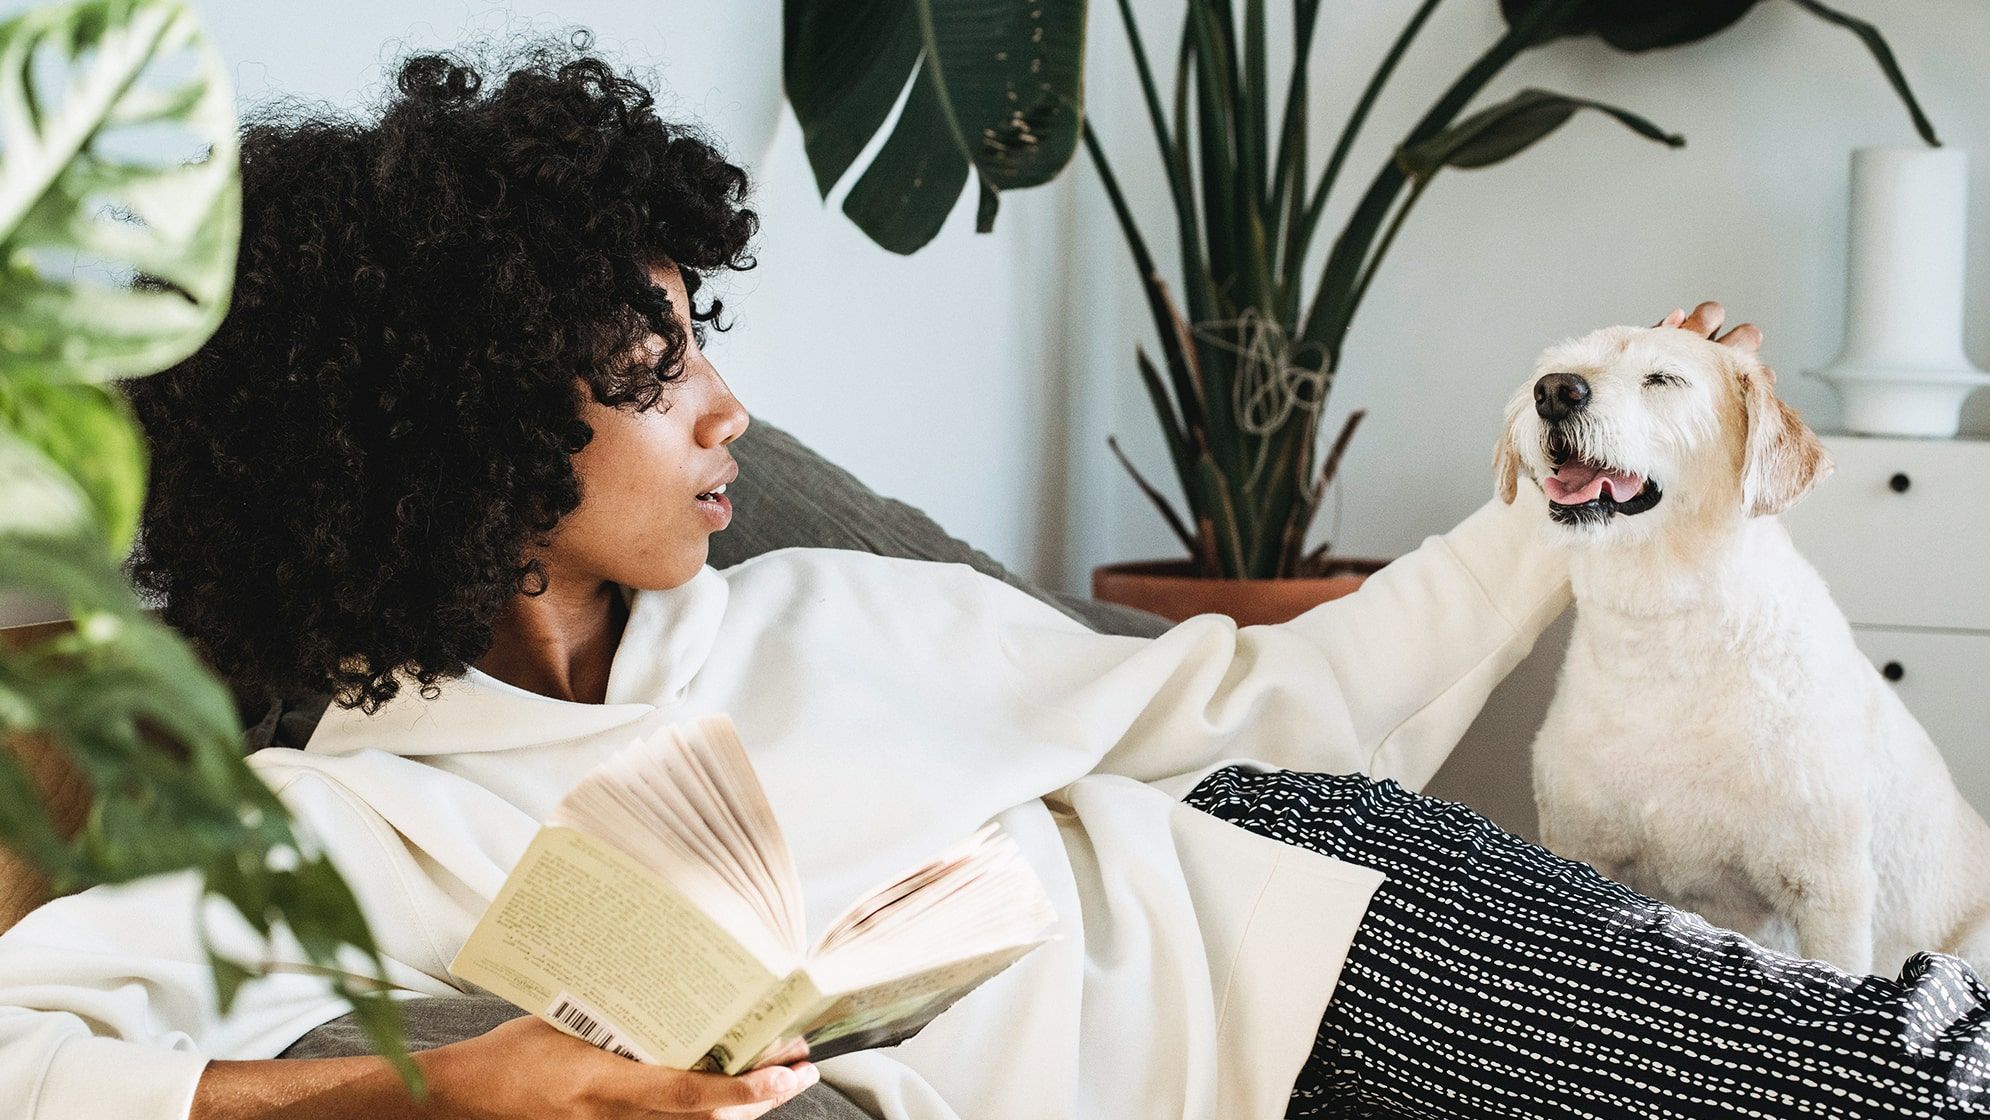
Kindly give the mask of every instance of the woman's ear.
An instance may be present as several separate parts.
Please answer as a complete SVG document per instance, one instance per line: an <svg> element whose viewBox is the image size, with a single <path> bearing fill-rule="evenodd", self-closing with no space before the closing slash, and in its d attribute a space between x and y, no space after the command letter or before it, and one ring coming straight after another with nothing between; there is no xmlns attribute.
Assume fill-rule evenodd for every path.
<svg viewBox="0 0 1990 1120"><path fill-rule="evenodd" d="M1819 440L1797 414L1777 397L1774 390L1774 374L1766 366L1746 362L1736 364L1745 420L1741 486L1743 511L1750 517L1778 514L1788 509L1832 472L1833 463Z"/></svg>

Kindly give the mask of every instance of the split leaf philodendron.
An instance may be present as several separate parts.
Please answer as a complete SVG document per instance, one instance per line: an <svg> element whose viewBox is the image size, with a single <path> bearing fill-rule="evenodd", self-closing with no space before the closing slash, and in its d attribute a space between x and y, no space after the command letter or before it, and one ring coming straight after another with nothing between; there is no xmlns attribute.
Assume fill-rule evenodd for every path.
<svg viewBox="0 0 1990 1120"><path fill-rule="evenodd" d="M842 207L881 247L910 254L935 236L972 174L978 195L978 226L992 229L1000 191L1047 183L1069 162L1078 142L1085 4L1065 2L1017 3L1012 0L787 0L784 15L784 80L819 187L825 198L880 130L902 97L904 103L886 139L852 185Z"/></svg>
<svg viewBox="0 0 1990 1120"><path fill-rule="evenodd" d="M148 464L142 435L111 380L152 374L192 354L223 321L232 291L241 214L236 117L225 67L191 10L179 0L84 0L29 10L0 23L0 397L0 591L63 603L73 627L20 649L0 642L0 740L40 733L59 751L89 789L90 811L73 835L58 824L16 752L0 749L0 840L65 891L170 873L192 873L265 939L285 929L358 1012L373 1041L417 1088L420 1076L404 1052L398 1011L374 980L383 965L353 895L325 856L294 830L285 808L245 764L235 701L180 638L142 608L119 568L135 539ZM260 968L208 950L221 1007ZM140 154L164 134L191 138L199 154Z"/></svg>

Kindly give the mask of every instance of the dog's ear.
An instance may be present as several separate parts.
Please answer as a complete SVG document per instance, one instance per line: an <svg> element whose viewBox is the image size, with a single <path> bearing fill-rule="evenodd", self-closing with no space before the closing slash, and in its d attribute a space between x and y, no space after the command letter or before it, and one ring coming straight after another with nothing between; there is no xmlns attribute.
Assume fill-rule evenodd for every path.
<svg viewBox="0 0 1990 1120"><path fill-rule="evenodd" d="M1503 503L1511 505L1517 497L1518 474L1521 464L1515 445L1513 417L1509 415L1496 446L1493 467L1498 497Z"/></svg>
<svg viewBox="0 0 1990 1120"><path fill-rule="evenodd" d="M1833 463L1818 438L1774 392L1774 374L1759 363L1740 363L1737 370L1745 418L1745 430L1742 469L1742 505L1747 517L1778 514L1790 508L1833 470Z"/></svg>

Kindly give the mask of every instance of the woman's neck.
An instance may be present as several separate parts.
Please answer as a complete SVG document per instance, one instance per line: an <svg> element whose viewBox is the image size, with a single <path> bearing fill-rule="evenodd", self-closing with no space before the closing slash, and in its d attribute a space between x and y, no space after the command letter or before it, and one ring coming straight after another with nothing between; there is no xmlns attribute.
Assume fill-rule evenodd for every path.
<svg viewBox="0 0 1990 1120"><path fill-rule="evenodd" d="M494 624L494 644L474 663L478 669L506 683L559 700L593 704L604 703L612 662L629 614L621 589L612 581L593 581L580 586L551 582L541 596L516 596Z"/></svg>

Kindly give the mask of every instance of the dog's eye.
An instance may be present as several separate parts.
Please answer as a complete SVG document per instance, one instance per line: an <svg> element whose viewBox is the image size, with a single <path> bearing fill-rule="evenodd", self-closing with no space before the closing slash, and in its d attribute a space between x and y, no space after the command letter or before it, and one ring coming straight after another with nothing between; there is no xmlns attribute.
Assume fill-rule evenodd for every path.
<svg viewBox="0 0 1990 1120"><path fill-rule="evenodd" d="M1652 387L1664 385L1677 385L1684 384L1684 380L1673 374L1662 372L1652 372L1644 376L1642 384L1646 387Z"/></svg>

